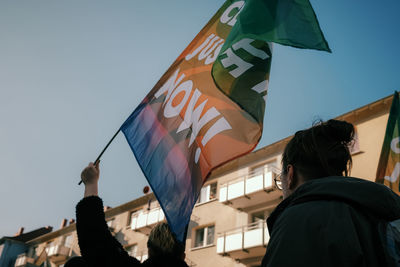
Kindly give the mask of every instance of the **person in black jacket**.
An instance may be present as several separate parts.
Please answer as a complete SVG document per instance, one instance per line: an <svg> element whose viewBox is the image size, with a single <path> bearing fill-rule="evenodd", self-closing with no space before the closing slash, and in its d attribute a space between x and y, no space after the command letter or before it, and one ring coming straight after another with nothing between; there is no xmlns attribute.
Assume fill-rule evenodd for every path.
<svg viewBox="0 0 400 267"><path fill-rule="evenodd" d="M331 120L317 124L309 129L297 132L287 145L282 156L282 174L276 181L278 188L282 189L284 199L276 208L267 220L270 238L265 255L262 262L262 266L275 267L305 266L309 267L318 266L339 266L343 267L358 266L389 266L382 241L378 232L378 223L383 222L389 222L400 218L400 197L385 186L361 179L347 177L352 161L349 147L352 143L354 135L354 128L352 124L342 121Z"/></svg>
<svg viewBox="0 0 400 267"><path fill-rule="evenodd" d="M141 266L154 267L185 267L189 266L184 262L185 255L184 250L184 245L178 241L166 223L161 223L155 226L150 233L147 245L148 246L149 258L141 264L136 258L129 256L122 246L111 234L106 223L104 214L102 201L98 196L99 164L90 163L82 172L81 177L85 187L84 198L77 204L76 211L76 216L77 220L76 225L79 245L82 257L74 257L65 264L66 267L91 266L101 267L103 266L112 267L116 266L131 267Z"/></svg>

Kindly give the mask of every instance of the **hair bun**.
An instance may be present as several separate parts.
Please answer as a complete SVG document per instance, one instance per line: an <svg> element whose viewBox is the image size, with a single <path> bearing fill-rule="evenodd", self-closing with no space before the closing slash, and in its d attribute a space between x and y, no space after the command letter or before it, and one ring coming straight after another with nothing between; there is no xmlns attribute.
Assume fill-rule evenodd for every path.
<svg viewBox="0 0 400 267"><path fill-rule="evenodd" d="M355 133L354 127L352 124L345 121L341 121L332 119L324 123L328 130L329 135L335 140L339 142L345 143L347 144L353 141L354 135L354 131Z"/></svg>

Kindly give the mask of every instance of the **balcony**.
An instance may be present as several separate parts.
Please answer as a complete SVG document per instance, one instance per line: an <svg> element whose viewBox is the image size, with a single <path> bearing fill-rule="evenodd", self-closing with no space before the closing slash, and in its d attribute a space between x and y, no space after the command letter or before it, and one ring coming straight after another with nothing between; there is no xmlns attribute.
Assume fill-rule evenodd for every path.
<svg viewBox="0 0 400 267"><path fill-rule="evenodd" d="M46 249L47 256L49 260L55 263L66 261L69 255L70 249L70 248L60 244L56 245L53 245L47 248Z"/></svg>
<svg viewBox="0 0 400 267"><path fill-rule="evenodd" d="M268 202L273 202L280 199L281 195L281 192L275 188L274 182L274 178L279 172L279 170L273 167L265 167L263 170L251 173L232 180L220 186L219 195L219 201L240 210L245 210L248 208L253 207Z"/></svg>
<svg viewBox="0 0 400 267"><path fill-rule="evenodd" d="M145 251L137 252L135 251L134 253L130 253L129 255L135 258L141 262L144 262L147 258L148 260L148 254L147 250Z"/></svg>
<svg viewBox="0 0 400 267"><path fill-rule="evenodd" d="M228 256L238 261L243 261L246 259L255 258L259 258L264 256L267 244L269 240L269 235L267 227L265 221L259 221L254 223L238 228L225 232L218 234L217 243L217 253L224 256Z"/></svg>
<svg viewBox="0 0 400 267"><path fill-rule="evenodd" d="M145 234L149 234L152 228L155 224L164 220L165 218L164 214L161 208L157 207L149 210L143 210L136 212L131 215L131 229Z"/></svg>
<svg viewBox="0 0 400 267"><path fill-rule="evenodd" d="M18 255L14 266L17 267L26 267L37 266L35 265L34 264L34 259L30 257L28 257L25 253L23 254Z"/></svg>

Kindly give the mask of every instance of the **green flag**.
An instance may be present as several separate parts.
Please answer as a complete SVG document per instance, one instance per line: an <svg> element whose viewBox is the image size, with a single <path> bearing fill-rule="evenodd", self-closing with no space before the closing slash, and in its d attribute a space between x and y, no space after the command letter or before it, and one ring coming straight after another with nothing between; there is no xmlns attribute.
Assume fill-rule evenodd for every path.
<svg viewBox="0 0 400 267"><path fill-rule="evenodd" d="M324 37L313 9L309 0L249 0L245 1L231 1L236 7L236 12L232 8L232 14L225 17L234 25L218 57L213 66L212 73L215 82L218 87L261 124L263 120L271 60L271 42L301 48L331 51Z"/></svg>
<svg viewBox="0 0 400 267"><path fill-rule="evenodd" d="M395 192L400 195L399 181L400 173L400 150L399 146L400 142L400 106L399 93L396 91L394 94L389 116L383 144L377 170L376 178L376 182L384 184L390 188Z"/></svg>

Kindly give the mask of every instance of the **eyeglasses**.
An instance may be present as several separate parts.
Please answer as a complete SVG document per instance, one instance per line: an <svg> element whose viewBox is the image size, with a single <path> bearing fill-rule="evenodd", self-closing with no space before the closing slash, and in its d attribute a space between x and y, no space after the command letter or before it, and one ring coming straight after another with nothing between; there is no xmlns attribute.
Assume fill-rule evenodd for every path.
<svg viewBox="0 0 400 267"><path fill-rule="evenodd" d="M279 174L274 177L274 179L275 185L278 190L282 190L282 184L281 179L282 173Z"/></svg>

